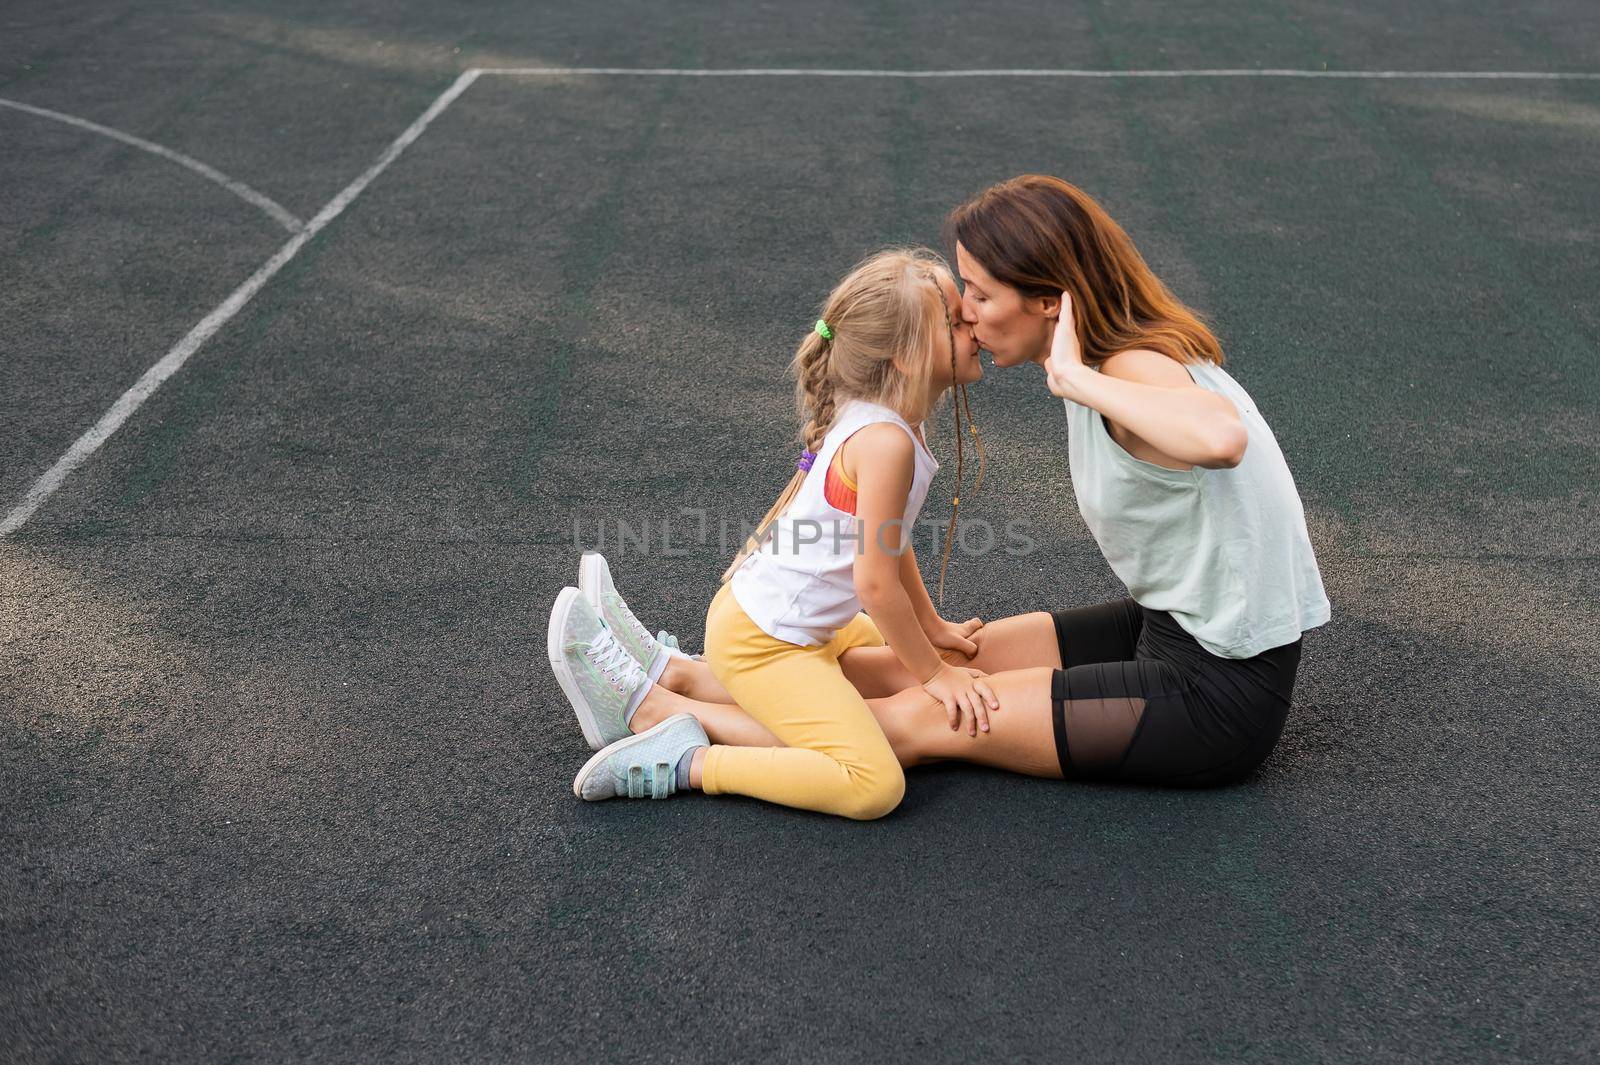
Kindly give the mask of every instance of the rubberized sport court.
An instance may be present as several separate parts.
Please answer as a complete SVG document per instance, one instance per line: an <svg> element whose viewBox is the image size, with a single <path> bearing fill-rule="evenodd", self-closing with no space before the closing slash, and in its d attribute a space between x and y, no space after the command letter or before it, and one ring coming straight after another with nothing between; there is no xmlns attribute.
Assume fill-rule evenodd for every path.
<svg viewBox="0 0 1600 1065"><path fill-rule="evenodd" d="M1600 1056L1597 527L1600 24L1589 5L1135 3L838 4L15 3L0 16L0 1060L558 1060L1591 1061ZM1179 296L1206 313L1282 446L1301 492L1334 618L1306 636L1294 711L1275 754L1248 784L1197 793L1033 780L967 767L917 769L895 814L861 825L731 798L583 805L569 785L588 752L542 654L546 614L604 519L666 520L688 506L756 519L788 477L794 427L784 366L833 280L880 244L937 241L945 212L987 184L1029 170L1061 175L1099 198ZM1029 368L988 373L972 392L990 469L961 516L1028 520L1035 553L953 558L947 616L992 618L1124 595L1075 511L1060 404ZM609 557L620 586L644 620L696 647L725 554L714 540ZM926 512L947 509L951 478L941 473Z"/></svg>

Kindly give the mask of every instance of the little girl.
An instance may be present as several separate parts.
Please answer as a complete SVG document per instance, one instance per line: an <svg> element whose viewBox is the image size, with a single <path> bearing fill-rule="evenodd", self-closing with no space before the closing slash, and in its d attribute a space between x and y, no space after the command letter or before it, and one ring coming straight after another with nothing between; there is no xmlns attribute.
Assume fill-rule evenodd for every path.
<svg viewBox="0 0 1600 1065"><path fill-rule="evenodd" d="M941 649L970 649L970 627L946 623L932 606L910 547L910 536L938 465L922 436L921 425L945 390L980 377L976 343L959 315L959 296L949 269L936 254L921 249L882 251L859 264L836 288L792 361L805 448L796 473L724 576L706 619L705 664L727 696L785 746L713 746L693 714L678 714L634 736L627 723L667 664L668 650L650 638L603 579L587 597L567 588L555 603L549 639L551 663L591 742L608 743L580 770L573 787L580 798L664 797L684 788L751 796L780 804L861 819L879 818L897 806L905 791L904 773L865 699L843 674L838 659L849 649L887 645L898 660L949 713L975 719L999 704L978 671L945 663Z"/></svg>

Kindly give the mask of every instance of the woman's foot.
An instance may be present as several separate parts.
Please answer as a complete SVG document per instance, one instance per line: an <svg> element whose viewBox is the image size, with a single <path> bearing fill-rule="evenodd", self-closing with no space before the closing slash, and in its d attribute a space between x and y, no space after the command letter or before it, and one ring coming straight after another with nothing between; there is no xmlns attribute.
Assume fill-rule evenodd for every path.
<svg viewBox="0 0 1600 1065"><path fill-rule="evenodd" d="M547 637L547 649L551 666L591 748L597 750L631 735L627 722L651 689L651 683L642 665L631 655L576 587L563 588L552 609Z"/></svg>
<svg viewBox="0 0 1600 1065"><path fill-rule="evenodd" d="M641 733L618 740L594 755L576 775L573 786L575 795L587 801L597 801L617 797L662 799L690 787L690 769L696 752L709 746L709 738L693 714L676 715Z"/></svg>

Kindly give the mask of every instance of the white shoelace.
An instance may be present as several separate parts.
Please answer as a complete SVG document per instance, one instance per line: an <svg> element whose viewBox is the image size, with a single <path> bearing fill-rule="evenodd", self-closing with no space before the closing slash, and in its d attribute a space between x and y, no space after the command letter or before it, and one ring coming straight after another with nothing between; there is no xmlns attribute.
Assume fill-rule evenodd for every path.
<svg viewBox="0 0 1600 1065"><path fill-rule="evenodd" d="M636 688L644 675L643 669L607 629L601 629L584 650L591 661L610 681L619 694L626 695Z"/></svg>
<svg viewBox="0 0 1600 1065"><path fill-rule="evenodd" d="M613 591L612 595L615 609L619 612L641 646L645 648L652 648L655 639L639 620L619 594Z"/></svg>

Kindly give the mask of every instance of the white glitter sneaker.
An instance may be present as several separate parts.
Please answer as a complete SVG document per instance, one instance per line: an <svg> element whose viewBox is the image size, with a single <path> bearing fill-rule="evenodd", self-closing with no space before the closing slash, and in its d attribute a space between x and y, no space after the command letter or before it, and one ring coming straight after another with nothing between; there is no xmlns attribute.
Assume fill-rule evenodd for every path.
<svg viewBox="0 0 1600 1065"><path fill-rule="evenodd" d="M596 750L631 734L627 724L628 711L648 692L651 683L638 661L632 657L576 587L563 588L552 609L547 637L547 649L551 667L578 720L587 743Z"/></svg>

